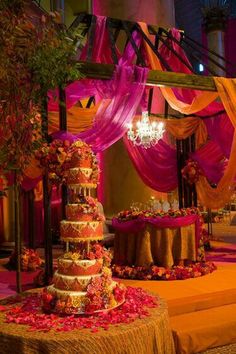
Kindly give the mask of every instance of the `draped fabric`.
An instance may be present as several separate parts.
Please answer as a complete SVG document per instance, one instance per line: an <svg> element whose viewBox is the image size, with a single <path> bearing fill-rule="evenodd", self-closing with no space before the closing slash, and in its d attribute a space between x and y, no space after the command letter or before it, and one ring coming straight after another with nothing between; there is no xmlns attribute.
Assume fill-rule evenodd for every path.
<svg viewBox="0 0 236 354"><path fill-rule="evenodd" d="M95 106L90 108L83 108L76 106L76 105L67 110L67 125L68 131L74 134L77 134L83 131L90 129L93 123L94 116L95 116L99 106L99 104ZM49 134L55 133L55 132L59 131L59 116L58 112L49 112L48 116L49 124L48 128L49 130Z"/></svg>
<svg viewBox="0 0 236 354"><path fill-rule="evenodd" d="M155 190L162 192L166 192L174 190L177 186L178 181L177 178L177 170L176 151L167 144L161 139L158 144L153 147L146 149L141 146L134 146L132 142L125 137L124 138L124 142L130 157L136 169L144 183Z"/></svg>
<svg viewBox="0 0 236 354"><path fill-rule="evenodd" d="M217 92L202 91L197 95L195 96L190 104L184 102L176 97L174 92L172 88L160 87L161 91L163 95L173 109L185 114L192 114L200 111L207 106L217 98L218 94ZM159 70L163 71L161 64L159 60L146 41L145 40L144 44L149 64L152 70ZM140 26L147 37L150 37L146 23L140 23Z"/></svg>
<svg viewBox="0 0 236 354"><path fill-rule="evenodd" d="M132 120L141 102L145 89L145 85L148 72L148 69L135 66L128 66L118 65L116 68L115 74L112 80L108 84L113 90L113 97L109 100L102 100L95 116L92 128L77 135L77 139L83 139L86 143L90 144L95 152L103 151L121 138L127 130L127 126Z"/></svg>
<svg viewBox="0 0 236 354"><path fill-rule="evenodd" d="M225 167L227 166L227 163L223 154L217 143L213 141L208 141L208 142L196 151L191 153L190 154L190 158L192 158L195 162L196 160L203 171L204 174L211 183L217 184L223 176Z"/></svg>
<svg viewBox="0 0 236 354"><path fill-rule="evenodd" d="M220 78L215 78L215 82L218 92L205 92L187 89L160 87L161 92L171 107L185 114L192 114L197 112L201 116L213 114L220 110L224 107L227 113L213 119L202 120L194 117L178 120L165 120L167 130L177 139L184 139L195 132L198 151L192 157L196 159L210 181L218 184L217 188L212 188L205 177L201 177L197 185L198 196L203 205L210 207L222 206L229 197L234 186L235 173L234 169L236 152L234 131L236 122L236 108L235 80ZM133 48L129 41L122 57L117 49L119 62L111 80L94 80L84 79L69 85L66 89L66 94L68 113L68 128L75 136L91 144L95 152L102 151L110 146L124 135L127 129L127 123L131 122L139 107L146 108L145 85L148 69L132 65L135 55ZM176 168L176 161L175 150L163 141L154 147L147 150L133 146L125 137L125 145L134 164L143 181L151 187L160 191L169 191L177 185ZM92 52L92 61L111 63L111 52L109 48L105 17L97 17L95 43ZM144 50L145 59L151 69L164 71L161 64L146 42L142 42L141 34L135 31L132 35L137 46ZM163 44L160 51L172 70L189 74L190 70ZM87 110L73 105L80 99L92 95L99 98L99 104ZM35 162L33 161L24 174L37 180L41 172L35 168ZM51 132L56 132L59 128L56 118L56 113L50 113L49 127ZM190 65L184 51L173 41L168 39L169 43L186 62ZM58 103L52 99L58 92L50 93L49 111L58 111ZM85 46L80 59L85 59L89 48ZM179 32L173 28L172 33L173 38L179 39ZM149 37L146 24L140 23L142 30ZM207 141L207 133L214 143L210 145ZM212 162L207 166L207 160L212 155ZM222 102L213 102L219 95ZM53 136L62 137L63 131Z"/></svg>
<svg viewBox="0 0 236 354"><path fill-rule="evenodd" d="M141 146L136 146L124 136L124 142L130 157L137 171L144 183L155 190L162 192L167 192L171 191L177 187L178 180L177 179L177 169L176 150L161 139L155 146L146 149ZM203 122L200 118L190 117L191 118L179 119L168 119L154 118L158 122L164 122L166 131L168 132L177 139L185 139L195 133L196 133L196 143L197 147L203 145L207 139L207 131ZM208 169L205 174L208 176ZM201 162L201 157L198 158Z"/></svg>
<svg viewBox="0 0 236 354"><path fill-rule="evenodd" d="M188 117L190 118L178 119L157 119L157 121L161 121L165 124L166 128L167 131L177 139L185 139L195 133L196 135L196 146L197 148L205 143L207 139L207 131L206 127L204 123L200 118L194 117Z"/></svg>
<svg viewBox="0 0 236 354"><path fill-rule="evenodd" d="M229 158L231 149L234 131L234 128L231 122L226 114L221 114L211 119L205 119L204 122L206 126L209 137L209 138L217 144L226 158Z"/></svg>
<svg viewBox="0 0 236 354"><path fill-rule="evenodd" d="M236 119L236 107L235 109L236 100L235 79L218 78L214 78L215 84L217 88L217 92L202 92L194 97L190 103L184 102L176 97L175 92L169 88L161 88L161 92L173 109L185 114L192 114L203 110L219 96L228 115L235 129ZM207 207L212 208L222 207L230 198L234 187L234 180L236 173L235 169L236 157L236 138L234 134L231 151L228 163L223 176L216 188L212 188L205 177L200 177L200 180L197 184L197 191L200 202ZM145 47L150 67L154 70L162 70L161 64L146 42L144 42ZM145 34L149 37L148 29L146 24L140 22L140 25Z"/></svg>
<svg viewBox="0 0 236 354"><path fill-rule="evenodd" d="M222 207L225 203L229 201L235 187L235 182L234 182L236 174L236 134L235 130L236 124L236 80L232 79L220 78L214 78L214 79L218 92L222 102L234 128L234 133L232 145L229 160L223 176L220 180L216 188L211 188L206 179L203 177L200 178L200 183L197 183L197 191L199 199L208 207L213 208Z"/></svg>

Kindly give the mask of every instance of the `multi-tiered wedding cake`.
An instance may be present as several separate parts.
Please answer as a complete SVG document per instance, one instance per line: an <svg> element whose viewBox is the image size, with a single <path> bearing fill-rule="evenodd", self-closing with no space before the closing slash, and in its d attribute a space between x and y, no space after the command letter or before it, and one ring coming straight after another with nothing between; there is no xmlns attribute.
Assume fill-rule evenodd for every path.
<svg viewBox="0 0 236 354"><path fill-rule="evenodd" d="M53 277L53 284L44 289L43 298L43 306L45 310L68 314L73 314L92 313L107 309L111 309L118 306L124 302L125 294L125 287L113 281L111 275L110 264L111 260L110 253L97 242L103 239L103 225L104 217L98 211L97 200L91 197L91 189L96 188L97 184L98 174L97 161L89 146L81 141L78 141L72 145L69 153L71 154L71 164L66 174L66 178L69 194L69 204L66 205L66 220L61 221L61 240L70 245L70 250L58 259L58 268Z"/></svg>

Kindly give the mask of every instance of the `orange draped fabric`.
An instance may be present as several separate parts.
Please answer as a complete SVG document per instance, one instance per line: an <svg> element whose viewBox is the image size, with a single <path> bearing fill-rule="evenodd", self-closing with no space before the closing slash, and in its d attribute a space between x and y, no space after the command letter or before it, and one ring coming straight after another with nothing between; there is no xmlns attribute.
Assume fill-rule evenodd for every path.
<svg viewBox="0 0 236 354"><path fill-rule="evenodd" d="M204 144L206 142L207 138L207 131L206 127L204 123L200 118L196 117L187 117L189 118L179 119L157 119L158 121L162 121L165 125L166 130L177 139L185 139L190 136L194 133L196 134L196 146L197 148Z"/></svg>
<svg viewBox="0 0 236 354"><path fill-rule="evenodd" d="M193 100L191 104L185 103L177 99L172 89L173 88L159 87L163 95L172 108L182 113L187 114L192 114L202 110L206 107L218 97L218 92L207 92L209 91L202 92ZM152 70L158 70L163 71L161 64L159 60L146 41L145 40L144 44L148 59ZM139 23L143 31L150 40L151 40L150 36L148 31L147 24L143 23Z"/></svg>
<svg viewBox="0 0 236 354"><path fill-rule="evenodd" d="M196 186L199 199L203 204L210 208L215 208L222 207L225 203L229 201L235 187L236 167L236 131L234 134L231 150L230 156L227 167L223 176L217 186L217 188L211 188L206 179L202 176ZM232 79L217 77L215 77L214 80L220 97L226 111L235 129L236 127L236 79Z"/></svg>
<svg viewBox="0 0 236 354"><path fill-rule="evenodd" d="M67 129L70 133L77 134L83 131L87 130L92 127L94 117L95 117L99 105L89 108L83 108L76 106L74 106L67 110ZM48 116L49 122L49 134L60 130L59 127L59 113L57 112L49 112Z"/></svg>

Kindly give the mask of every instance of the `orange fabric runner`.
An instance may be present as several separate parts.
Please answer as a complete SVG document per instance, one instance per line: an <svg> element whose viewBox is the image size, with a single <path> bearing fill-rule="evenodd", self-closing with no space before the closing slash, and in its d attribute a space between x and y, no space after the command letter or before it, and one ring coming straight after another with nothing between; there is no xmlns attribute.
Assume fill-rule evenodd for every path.
<svg viewBox="0 0 236 354"><path fill-rule="evenodd" d="M177 99L172 89L173 88L160 87L161 92L172 108L182 113L187 114L192 114L200 111L206 107L218 97L218 93L216 92L203 91L195 98L191 104L185 103ZM158 70L163 71L161 64L159 60L146 41L144 41L145 50L147 54L151 69L154 70ZM139 22L141 28L148 38L151 40L150 36L148 31L147 24Z"/></svg>

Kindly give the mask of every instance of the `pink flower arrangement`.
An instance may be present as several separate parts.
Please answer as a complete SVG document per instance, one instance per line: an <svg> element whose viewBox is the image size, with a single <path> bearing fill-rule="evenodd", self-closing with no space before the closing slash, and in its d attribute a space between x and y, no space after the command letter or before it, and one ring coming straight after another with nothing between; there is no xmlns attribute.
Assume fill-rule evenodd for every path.
<svg viewBox="0 0 236 354"><path fill-rule="evenodd" d="M36 270L42 265L43 261L39 256L36 250L24 248L22 249L21 258L21 270L24 271L34 271ZM11 268L16 269L17 262L16 255L15 251L13 251L9 258L8 266Z"/></svg>
<svg viewBox="0 0 236 354"><path fill-rule="evenodd" d="M111 262L112 257L110 252L105 248L99 244L97 243L96 243L92 245L89 252L85 254L85 259L91 259L89 260L98 259L103 259L104 263L104 266L109 266Z"/></svg>
<svg viewBox="0 0 236 354"><path fill-rule="evenodd" d="M186 165L185 166L181 171L183 178L187 180L187 183L191 185L197 183L199 179L200 175L203 175L203 172L196 161L194 161L191 159L190 159L186 161Z"/></svg>

